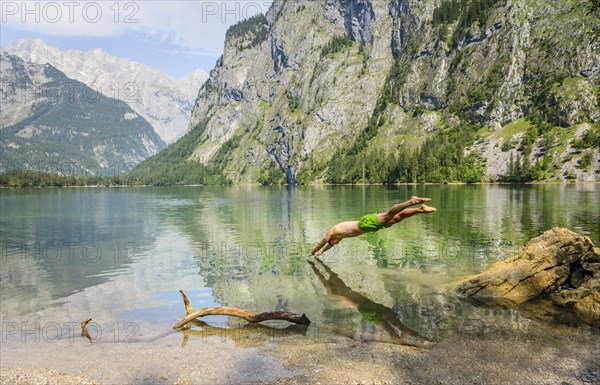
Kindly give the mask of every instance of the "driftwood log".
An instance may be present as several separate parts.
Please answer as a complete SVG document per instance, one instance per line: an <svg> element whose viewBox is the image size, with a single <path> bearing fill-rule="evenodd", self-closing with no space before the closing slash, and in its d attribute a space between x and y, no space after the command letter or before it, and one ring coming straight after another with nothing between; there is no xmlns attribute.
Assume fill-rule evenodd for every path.
<svg viewBox="0 0 600 385"><path fill-rule="evenodd" d="M182 289L180 290L186 310L186 316L174 325L172 329L180 329L193 320L197 318L209 315L226 315L241 318L251 323L256 323L269 320L283 320L298 324L309 325L310 321L305 314L299 315L294 313L277 311L273 312L256 313L249 310L225 306L204 308L199 310L195 310L191 307L189 299Z"/></svg>

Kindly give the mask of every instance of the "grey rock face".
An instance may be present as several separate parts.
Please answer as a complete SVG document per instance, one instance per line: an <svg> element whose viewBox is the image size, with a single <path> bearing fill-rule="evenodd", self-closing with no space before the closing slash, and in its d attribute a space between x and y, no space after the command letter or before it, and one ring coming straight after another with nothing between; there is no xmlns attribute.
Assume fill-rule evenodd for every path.
<svg viewBox="0 0 600 385"><path fill-rule="evenodd" d="M411 33L418 25L416 17L412 14L411 7L408 0L399 0L391 3L390 9L390 13L393 19L393 27L391 39L391 46L394 56L397 57L402 53L403 49L408 43Z"/></svg>
<svg viewBox="0 0 600 385"><path fill-rule="evenodd" d="M237 181L255 182L263 170L274 162L290 181L304 171L312 173L311 181L321 181L331 159L346 154L366 127L393 76L394 101L381 114L386 120L367 147L371 151L393 157L398 146L415 146L427 135L468 121L488 128L489 136L465 149L466 154L473 153L486 161L488 179L497 178L507 167L509 151L498 152L505 139L517 143L524 131L502 134L504 127L525 118L539 102L554 106L562 127L573 126L578 133L582 124L597 122L600 117L597 89L599 84L600 43L594 42L581 25L600 21L580 11L576 1L555 2L544 0L541 5L510 0L490 8L484 22L477 22L456 33L457 23L447 25L445 36L431 20L440 1L392 0L330 0L319 2L289 0L274 2L266 17L267 37L258 43L239 48L239 41L251 42L254 37L251 33L226 41L223 56L200 91L191 119L190 130L206 117L208 121L201 142L191 156L206 164L227 141L235 139L238 147L232 151L226 169L240 171ZM594 157L591 171L578 170L574 164L559 160L570 157L568 145L555 157L568 169L553 178L560 179L571 172L580 180L598 180L600 173L594 172L600 159ZM349 43L326 52L334 38L346 36ZM554 76L558 76L556 86L544 84ZM423 115L412 114L417 109L428 112ZM251 164L245 157L250 151L253 155ZM565 28L555 28L559 20ZM531 165L539 160L531 155ZM406 141L407 135L416 139Z"/></svg>
<svg viewBox="0 0 600 385"><path fill-rule="evenodd" d="M372 45L374 37L374 32L376 20L372 5L370 0L327 0L324 17L325 20L330 22L335 25L343 25L346 33L350 38L364 45Z"/></svg>

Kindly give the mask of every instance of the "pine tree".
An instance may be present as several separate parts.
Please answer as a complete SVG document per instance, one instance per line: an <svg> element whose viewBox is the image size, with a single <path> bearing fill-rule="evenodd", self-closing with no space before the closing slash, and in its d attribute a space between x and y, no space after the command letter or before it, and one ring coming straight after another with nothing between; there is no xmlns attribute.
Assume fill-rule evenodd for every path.
<svg viewBox="0 0 600 385"><path fill-rule="evenodd" d="M510 155L508 169L506 177L503 179L506 179L508 181L512 181L513 177L514 179L515 171L515 166L513 157L513 153L511 150Z"/></svg>

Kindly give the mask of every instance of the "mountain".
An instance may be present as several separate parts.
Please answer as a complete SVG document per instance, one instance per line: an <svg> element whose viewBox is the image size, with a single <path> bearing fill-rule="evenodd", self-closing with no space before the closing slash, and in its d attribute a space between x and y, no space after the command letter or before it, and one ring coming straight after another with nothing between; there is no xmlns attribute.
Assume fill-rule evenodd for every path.
<svg viewBox="0 0 600 385"><path fill-rule="evenodd" d="M166 144L172 143L187 131L192 108L199 89L208 76L204 71L198 70L179 80L173 78L159 70L133 61L113 56L100 49L87 52L73 50L63 51L47 44L39 39L26 39L2 47L3 51L20 57L26 61L39 64L50 64L70 77L83 83L109 97L119 99L129 104L131 108L148 121Z"/></svg>
<svg viewBox="0 0 600 385"><path fill-rule="evenodd" d="M228 29L223 55L198 93L190 124L190 132L166 151L151 158L138 167L131 176L139 182L150 183L157 177L164 183L205 183L210 180L271 183L448 182L559 180L600 180L600 83L600 11L589 8L593 2L574 0L525 2L514 0L327 0L311 2L275 0L267 14L256 16Z"/></svg>
<svg viewBox="0 0 600 385"><path fill-rule="evenodd" d="M109 98L79 82L68 77L50 64L39 65L27 62L16 56L2 53L0 57L0 69L2 108L0 116L0 152L2 161L0 172L26 169L68 175L114 175L127 170L166 146L146 120L134 111L123 101Z"/></svg>

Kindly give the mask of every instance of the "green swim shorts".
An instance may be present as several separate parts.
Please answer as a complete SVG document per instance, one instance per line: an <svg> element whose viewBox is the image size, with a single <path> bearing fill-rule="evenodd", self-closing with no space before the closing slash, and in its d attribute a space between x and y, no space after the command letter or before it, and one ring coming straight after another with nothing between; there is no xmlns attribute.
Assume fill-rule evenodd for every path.
<svg viewBox="0 0 600 385"><path fill-rule="evenodd" d="M377 218L377 213L372 214L368 214L360 218L358 222L358 226L361 231L365 232L374 232L384 228L390 227L392 225L385 225L381 224Z"/></svg>

